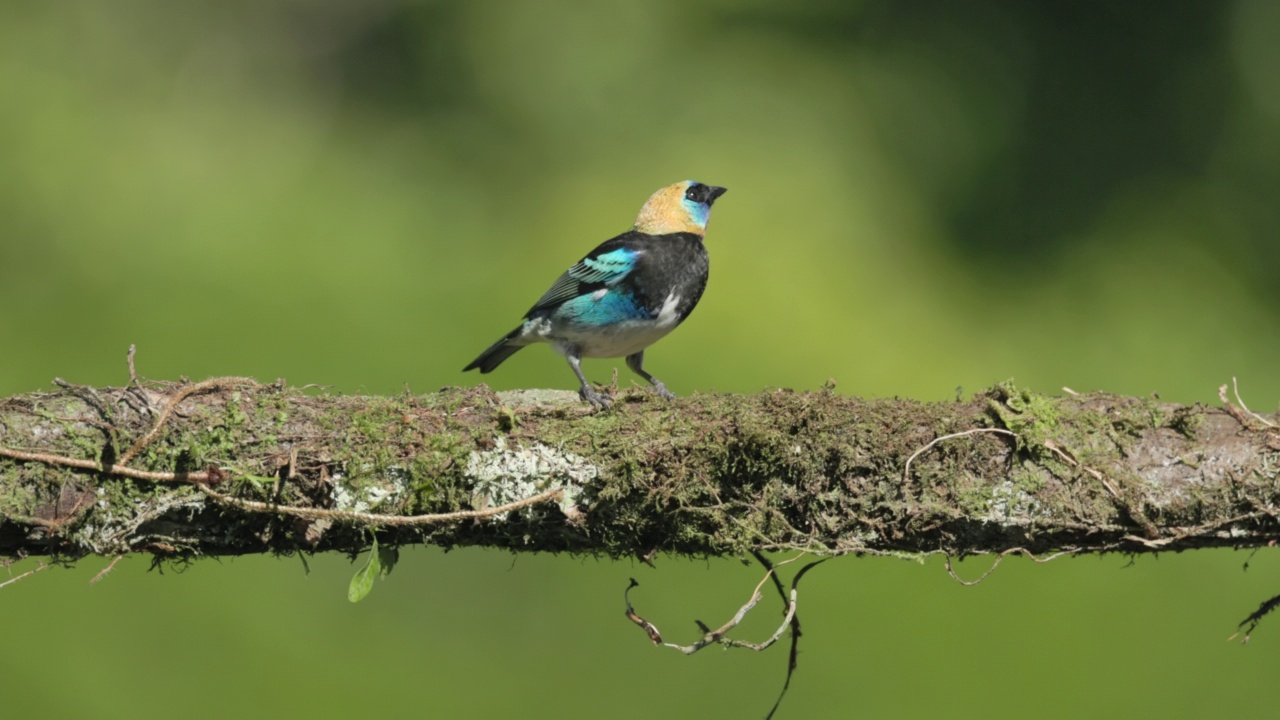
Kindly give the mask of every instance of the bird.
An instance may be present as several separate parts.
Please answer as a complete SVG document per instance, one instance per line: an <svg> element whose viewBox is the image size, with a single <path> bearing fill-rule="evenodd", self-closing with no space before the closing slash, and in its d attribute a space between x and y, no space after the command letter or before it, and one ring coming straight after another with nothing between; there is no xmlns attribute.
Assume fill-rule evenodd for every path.
<svg viewBox="0 0 1280 720"><path fill-rule="evenodd" d="M601 409L609 409L613 400L590 386L581 368L581 358L625 358L628 367L647 382L660 397L670 400L675 397L665 384L644 369L644 350L662 338L689 316L701 298L709 278L709 259L703 242L712 205L727 189L688 180L657 189L642 207L632 228L600 244L562 274L527 312L522 323L483 352L462 371L477 369L483 374L491 372L505 360L528 345L545 342L564 357L580 383L579 394L582 400Z"/></svg>

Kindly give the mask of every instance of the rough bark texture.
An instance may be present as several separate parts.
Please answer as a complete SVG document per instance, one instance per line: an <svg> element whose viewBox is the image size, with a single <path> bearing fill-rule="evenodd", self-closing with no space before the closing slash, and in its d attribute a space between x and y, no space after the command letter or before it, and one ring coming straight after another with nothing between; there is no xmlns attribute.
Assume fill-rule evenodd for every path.
<svg viewBox="0 0 1280 720"><path fill-rule="evenodd" d="M672 553L695 556L741 555L753 550L802 549L824 554L858 552L898 554L1181 550L1207 546L1262 546L1280 539L1277 511L1280 432L1233 407L1185 406L1100 394L1050 398L1002 384L967 401L935 403L778 391L746 396L698 395L667 403L641 390L624 391L612 412L592 412L570 392L536 391L496 394L484 387L393 397L332 396L236 378L199 384L151 383L124 388L73 387L0 399L0 557L112 555L143 552L177 560L203 555L366 549L376 532L380 544L426 543L624 556ZM562 497L482 519L387 522L385 517L491 508L556 487ZM16 459L25 452L68 458L94 467L70 467L63 459ZM178 481L155 482L137 477L149 472ZM247 508L230 497L262 502Z"/></svg>

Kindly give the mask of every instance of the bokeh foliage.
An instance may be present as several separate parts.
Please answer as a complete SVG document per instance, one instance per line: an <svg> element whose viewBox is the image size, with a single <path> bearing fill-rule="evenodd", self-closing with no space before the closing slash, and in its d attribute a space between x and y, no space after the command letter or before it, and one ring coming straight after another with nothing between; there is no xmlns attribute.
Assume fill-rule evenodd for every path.
<svg viewBox="0 0 1280 720"><path fill-rule="evenodd" d="M1273 411L1280 396L1280 72L1280 5L1266 1L1130 3L744 1L192 2L67 0L0 3L0 394L40 389L55 375L85 383L122 383L126 346L137 342L139 372L161 378L231 374L331 385L335 391L385 393L478 382L458 369L515 322L559 272L597 242L625 229L649 191L685 177L730 187L711 220L712 284L692 320L648 354L648 365L678 393L817 387L833 377L842 393L943 399L1009 378L1042 391L1065 386L1206 402L1235 374L1254 410ZM621 590L632 573L644 583L633 599L670 634L720 620L755 584L754 568L660 560L657 569L561 558L414 551L364 604L347 606L345 559L251 560L199 563L184 575L146 573L144 560L127 561L100 585L84 586L100 565L44 572L0 593L6 618L0 705L22 715L124 717L428 712L442 716L613 717L760 715L769 706L785 657L709 653L690 659L651 651L621 616ZM1215 551L1136 563L1118 557L1007 566L977 589L955 586L936 565L843 559L809 577L804 663L785 711L792 717L921 716L1239 715L1271 705L1265 691L1280 651L1280 630L1264 626L1248 649L1221 643L1237 620L1280 586L1277 558ZM574 385L561 359L535 348L486 378L497 388ZM603 381L613 364L592 360L588 374Z"/></svg>

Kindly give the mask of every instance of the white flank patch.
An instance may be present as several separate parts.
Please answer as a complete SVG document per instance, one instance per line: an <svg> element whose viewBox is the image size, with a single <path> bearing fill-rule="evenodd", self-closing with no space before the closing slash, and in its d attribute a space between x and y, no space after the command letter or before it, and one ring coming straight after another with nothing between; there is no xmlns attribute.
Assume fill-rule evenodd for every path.
<svg viewBox="0 0 1280 720"><path fill-rule="evenodd" d="M678 322L677 308L681 300L680 296L672 292L668 296L665 300L659 312L656 322L660 327L673 328Z"/></svg>

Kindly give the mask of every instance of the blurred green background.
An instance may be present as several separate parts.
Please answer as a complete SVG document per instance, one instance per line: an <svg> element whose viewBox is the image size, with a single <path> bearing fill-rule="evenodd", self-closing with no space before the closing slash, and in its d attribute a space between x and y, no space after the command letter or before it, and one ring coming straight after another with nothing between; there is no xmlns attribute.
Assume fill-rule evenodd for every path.
<svg viewBox="0 0 1280 720"><path fill-rule="evenodd" d="M42 389L57 375L79 383L122 384L128 344L138 344L138 372L153 379L240 374L377 394L480 382L458 369L513 325L556 275L598 242L626 229L650 191L686 177L730 187L711 220L712 281L693 319L649 353L648 366L678 393L820 387L829 377L847 394L945 400L1007 378L1050 393L1064 386L1216 404L1216 387L1236 375L1253 410L1274 412L1280 393L1280 4L1269 2L1064 3L729 0L478 2L196 2L63 0L0 5L0 395ZM733 561L633 563L416 548L363 604L346 603L347 559L227 559L149 573L146 558L131 558L93 587L104 559L40 573L1 591L0 702L6 716L93 717L763 717L784 677L785 650L682 655L654 649L622 616L622 588L636 575L638 608L675 640L692 641L695 618L718 625L748 597L761 572ZM842 558L808 576L801 597L806 632L799 671L781 717L1231 717L1272 710L1280 618L1264 624L1248 647L1224 642L1236 622L1280 588L1280 555L1221 550L1155 558L1081 558L1040 566L1013 559L977 588L953 583L939 563ZM486 378L495 387L574 387L571 373L554 353L535 348ZM778 617L775 603L749 619L743 637L765 638ZM616 362L588 361L588 376L604 381ZM988 566L980 558L958 567L969 578Z"/></svg>

